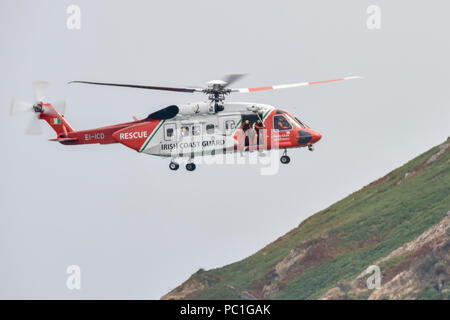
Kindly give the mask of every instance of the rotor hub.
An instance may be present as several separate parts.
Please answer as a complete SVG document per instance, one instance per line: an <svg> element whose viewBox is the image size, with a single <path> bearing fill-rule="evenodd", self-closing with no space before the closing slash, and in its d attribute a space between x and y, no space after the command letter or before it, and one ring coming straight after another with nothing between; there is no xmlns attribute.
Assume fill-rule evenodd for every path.
<svg viewBox="0 0 450 320"><path fill-rule="evenodd" d="M207 88L204 89L203 92L208 95L208 99L213 103L214 103L214 112L219 112L224 110L223 103L225 99L225 96L231 92L231 90L225 87L229 84L225 81L221 80L213 80L208 82L207 83Z"/></svg>
<svg viewBox="0 0 450 320"><path fill-rule="evenodd" d="M34 112L39 113L43 111L42 102L39 102L35 103L32 107L34 111Z"/></svg>
<svg viewBox="0 0 450 320"><path fill-rule="evenodd" d="M227 84L228 83L222 80L212 80L208 82L207 81L208 88L217 88L219 87L224 88Z"/></svg>

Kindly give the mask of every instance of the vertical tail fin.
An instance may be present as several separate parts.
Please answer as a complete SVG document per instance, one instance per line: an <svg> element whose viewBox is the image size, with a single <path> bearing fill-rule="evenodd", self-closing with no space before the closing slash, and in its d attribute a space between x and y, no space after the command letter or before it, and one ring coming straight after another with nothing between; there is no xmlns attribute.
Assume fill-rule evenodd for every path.
<svg viewBox="0 0 450 320"><path fill-rule="evenodd" d="M65 108L65 103L64 101L52 103L45 103L42 101L46 101L46 92L49 86L49 83L44 81L39 81L37 82L33 82L33 88L36 103L31 103L13 99L11 103L10 114L13 115L17 113L29 112L33 113L33 116L26 132L30 134L41 134L41 122L37 120L45 120L53 129L57 134L58 139L65 138L72 132L75 131L64 118Z"/></svg>
<svg viewBox="0 0 450 320"><path fill-rule="evenodd" d="M46 121L53 129L56 133L58 138L63 138L67 137L69 132L74 132L74 129L70 125L65 119L63 115L58 112L54 106L50 103L42 103L43 111L39 114L39 118Z"/></svg>

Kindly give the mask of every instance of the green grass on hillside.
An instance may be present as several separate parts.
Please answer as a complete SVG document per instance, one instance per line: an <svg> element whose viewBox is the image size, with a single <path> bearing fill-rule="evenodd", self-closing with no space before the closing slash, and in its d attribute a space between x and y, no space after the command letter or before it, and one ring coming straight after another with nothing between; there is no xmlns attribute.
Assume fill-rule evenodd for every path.
<svg viewBox="0 0 450 320"><path fill-rule="evenodd" d="M203 299L235 299L239 297L226 286L231 285L241 292L247 290L258 281L262 281L272 268L288 254L290 250L311 239L320 237L334 239L335 252L319 263L290 278L274 298L279 299L314 299L319 297L341 280L349 280L355 277L375 261L385 256L403 244L413 239L438 222L450 208L450 152L446 152L442 157L399 185L395 184L407 174L417 168L440 149L435 147L391 173L381 182L367 187L351 195L304 221L300 226L246 259L221 268L207 271L192 276L207 280L216 279L215 284L196 298ZM426 297L431 296L432 288L425 293Z"/></svg>

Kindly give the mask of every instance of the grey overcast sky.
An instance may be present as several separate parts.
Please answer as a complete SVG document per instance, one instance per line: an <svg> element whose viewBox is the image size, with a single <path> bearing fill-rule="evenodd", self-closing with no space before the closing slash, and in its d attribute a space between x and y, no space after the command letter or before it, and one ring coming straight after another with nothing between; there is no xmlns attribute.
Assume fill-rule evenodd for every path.
<svg viewBox="0 0 450 320"><path fill-rule="evenodd" d="M0 149L0 298L121 298L156 299L185 280L198 269L219 267L246 257L296 226L303 220L444 140L449 136L450 102L450 43L448 39L450 5L448 1L396 1L378 0L331 1L84 1L1 0L0 5ZM232 96L230 100L262 102L290 110L324 136L313 153L304 149L290 151L291 163L272 176L262 176L256 165L201 165L193 175L183 170L169 172L167 160L137 153L121 145L68 147L47 141L55 135L47 126L42 136L25 136L28 116L9 117L9 105L12 97L33 101L31 83L37 79L52 82L50 100L67 99L66 118L75 129L85 129L130 120L133 115L140 117L167 105L202 100L202 96L128 89L66 85L74 79L164 85L198 85L231 72L248 72L248 76L238 83L239 87L328 79L353 74L362 75L365 79L289 90ZM73 264L81 266L81 291L66 289L66 267ZM71 3L81 7L81 30L68 30L66 9ZM366 8L373 3L381 8L381 30L368 30Z"/></svg>

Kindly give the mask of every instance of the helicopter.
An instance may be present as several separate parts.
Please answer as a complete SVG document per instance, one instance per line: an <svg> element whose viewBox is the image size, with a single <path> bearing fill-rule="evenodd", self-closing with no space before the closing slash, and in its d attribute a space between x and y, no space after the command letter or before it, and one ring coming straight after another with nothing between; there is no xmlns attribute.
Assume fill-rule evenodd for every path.
<svg viewBox="0 0 450 320"><path fill-rule="evenodd" d="M68 84L81 84L122 87L151 90L158 90L187 93L201 93L207 95L207 101L167 106L150 114L145 118L87 130L75 130L64 117L66 105L64 101L51 103L46 100L46 92L49 86L49 82L39 81L33 83L35 103L28 103L16 99L12 99L10 111L12 115L23 112L33 112L33 117L26 131L29 134L41 134L40 120L46 121L56 133L56 138L50 140L65 145L108 144L119 143L140 153L170 158L169 168L174 171L179 169L178 159L187 159L186 171L196 170L195 157L240 152L276 150L284 150L280 160L284 164L290 163L290 158L287 154L287 149L307 147L310 151L314 151L314 145L323 137L320 133L312 129L290 112L266 104L246 102L226 102L226 97L233 93L247 93L292 88L362 78L356 75L328 80L303 82L259 87L229 88L232 84L241 78L243 74L229 74L222 80L214 80L207 82L207 87L170 87L84 81L72 81Z"/></svg>

